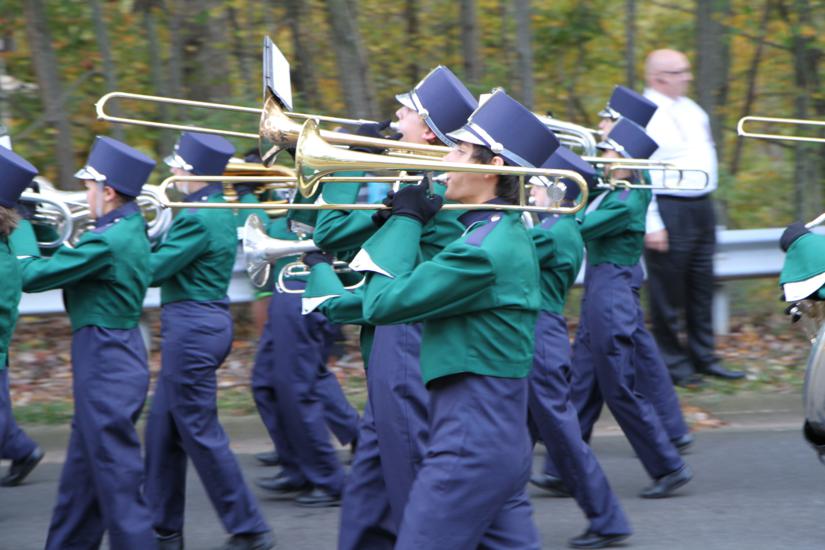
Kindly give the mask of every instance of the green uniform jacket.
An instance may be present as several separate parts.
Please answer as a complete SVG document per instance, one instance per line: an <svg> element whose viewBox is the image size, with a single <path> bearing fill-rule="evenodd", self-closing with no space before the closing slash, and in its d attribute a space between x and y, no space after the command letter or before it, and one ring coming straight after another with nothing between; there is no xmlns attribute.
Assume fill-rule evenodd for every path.
<svg viewBox="0 0 825 550"><path fill-rule="evenodd" d="M562 315L568 292L580 270L583 259L584 245L579 229L579 223L573 215L551 216L532 228L530 232L537 253L540 269L541 310Z"/></svg>
<svg viewBox="0 0 825 550"><path fill-rule="evenodd" d="M418 221L402 216L394 216L368 241L353 263L357 269L371 271L364 292L364 317L373 324L393 324L424 321L420 364L425 384L437 378L463 372L510 378L522 378L528 376L532 363L535 321L540 304L539 269L535 248L518 212L500 213L472 213L478 221L470 225L465 233L433 258L416 266L422 229Z"/></svg>
<svg viewBox="0 0 825 550"><path fill-rule="evenodd" d="M135 203L130 201L101 219L102 225L83 234L74 248L63 246L57 249L51 258L26 257L20 260L23 279L23 291L36 292L64 288L64 302L74 331L87 325L113 329L129 329L137 327L147 287L151 278L149 263L150 246L146 233L145 221Z"/></svg>
<svg viewBox="0 0 825 550"><path fill-rule="evenodd" d="M40 256L41 252L39 249L36 231L30 221L26 219L20 219L19 223L10 236L9 241L14 254L18 257L27 256Z"/></svg>
<svg viewBox="0 0 825 550"><path fill-rule="evenodd" d="M225 298L232 274L237 251L237 233L234 214L229 206L225 209L205 209L191 208L181 211L175 219L164 241L151 255L150 262L152 277L151 286L161 286L161 304L182 301L217 301ZM212 203L225 203L220 191L210 187L190 195L187 200L200 200Z"/></svg>
<svg viewBox="0 0 825 550"><path fill-rule="evenodd" d="M580 230L586 244L589 264L594 265L605 263L628 266L638 263L643 251L647 208L651 198L651 191L647 189L619 189L590 195L588 204ZM600 201L594 210L590 208L596 200Z"/></svg>
<svg viewBox="0 0 825 550"><path fill-rule="evenodd" d="M825 283L822 279L825 269L825 236L817 234L810 233L801 236L792 243L787 252L780 275L779 282L786 294L786 299L790 296L794 299L801 299L809 296L825 299L825 289L821 285Z"/></svg>
<svg viewBox="0 0 825 550"><path fill-rule="evenodd" d="M0 370L5 369L8 361L9 347L18 316L18 308L21 295L21 276L18 262L8 240L0 237L0 278L4 282L0 287Z"/></svg>

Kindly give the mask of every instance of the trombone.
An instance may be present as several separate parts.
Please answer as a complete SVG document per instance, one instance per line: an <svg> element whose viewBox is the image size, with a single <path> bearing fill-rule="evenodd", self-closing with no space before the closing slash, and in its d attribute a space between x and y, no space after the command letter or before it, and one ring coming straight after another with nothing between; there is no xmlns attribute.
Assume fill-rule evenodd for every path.
<svg viewBox="0 0 825 550"><path fill-rule="evenodd" d="M282 109L277 99L270 92L264 104L263 109L158 96L120 92L111 92L102 96L95 104L97 119L111 122L174 130L208 133L233 137L258 140L261 156L265 165L269 165L281 150L295 145L301 130L301 124L294 121L291 117L311 119L350 125L374 122L367 120L342 118L287 112ZM117 98L148 102L235 112L255 113L259 115L259 133L240 132L210 127L151 121L142 119L112 116L105 111L106 104L111 100ZM321 130L322 134L330 143L383 148L394 151L400 156L409 155L415 157L440 155L449 151L449 147L400 142L395 140L372 138L355 134Z"/></svg>
<svg viewBox="0 0 825 550"><path fill-rule="evenodd" d="M825 143L825 137L820 137L766 133L750 132L745 129L745 124L752 122L772 123L780 125L804 126L808 126L816 128L825 128L825 121L821 121L801 119L752 116L745 116L738 121L737 128L738 136L774 140L780 140L804 142Z"/></svg>
<svg viewBox="0 0 825 550"><path fill-rule="evenodd" d="M659 165L648 163L640 163L636 164L630 163L608 164L602 167L608 179L599 183L597 187L612 189L620 188L631 189L667 189L675 191L697 191L705 189L709 183L709 173L701 169L681 167L664 162ZM675 172L679 173L679 179L674 183L665 178L662 186L644 183L634 183L626 179L613 178L613 172L624 170L642 170L668 172ZM683 186L684 173L695 173L701 175L703 179L700 184Z"/></svg>

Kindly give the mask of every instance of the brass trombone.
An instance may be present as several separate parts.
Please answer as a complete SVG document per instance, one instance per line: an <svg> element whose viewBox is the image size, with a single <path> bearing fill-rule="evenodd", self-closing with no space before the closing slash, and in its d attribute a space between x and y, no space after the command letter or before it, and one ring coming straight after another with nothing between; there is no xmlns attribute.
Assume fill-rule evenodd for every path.
<svg viewBox="0 0 825 550"><path fill-rule="evenodd" d="M295 117L348 124L370 123L374 121L322 116L288 112L282 109L277 99L270 93L264 104L263 109L158 96L120 92L110 92L101 97L95 104L98 119L111 122L183 131L207 133L258 140L261 156L265 165L271 164L276 154L285 148L292 147L297 141L302 125L291 118ZM125 117L116 117L105 112L107 102L116 98L209 109L259 114L259 133L238 132L209 127L161 122ZM355 146L379 147L394 151L398 155L428 156L441 155L449 151L449 147L401 142L395 140L371 138L354 134L322 130L321 134L331 143L343 145Z"/></svg>
<svg viewBox="0 0 825 550"><path fill-rule="evenodd" d="M745 124L749 122L758 122L790 125L797 126L810 126L820 128L825 128L825 121L820 121L800 119L768 117L756 116L745 116L738 121L737 128L738 136L774 140L780 140L804 142L825 143L825 138L819 137L766 133L750 132L745 129Z"/></svg>

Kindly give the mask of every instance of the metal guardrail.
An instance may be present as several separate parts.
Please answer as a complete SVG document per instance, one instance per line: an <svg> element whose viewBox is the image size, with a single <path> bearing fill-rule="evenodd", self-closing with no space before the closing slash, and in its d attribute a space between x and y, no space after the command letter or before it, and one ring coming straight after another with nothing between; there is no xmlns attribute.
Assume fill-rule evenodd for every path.
<svg viewBox="0 0 825 550"><path fill-rule="evenodd" d="M717 249L714 262L716 285L714 300L714 329L717 334L727 334L729 326L729 300L725 282L734 280L752 278L777 277L781 270L784 256L778 245L783 228L768 228L766 229L729 230L721 229L717 231ZM20 315L27 315L62 312L64 308L61 290L30 294L24 293L19 307ZM254 298L255 292L246 275L240 250L233 269L233 275L228 292L231 302L251 302ZM147 294L144 304L144 308L155 308L160 306L160 290L152 287ZM583 284L583 270L577 278L577 284Z"/></svg>

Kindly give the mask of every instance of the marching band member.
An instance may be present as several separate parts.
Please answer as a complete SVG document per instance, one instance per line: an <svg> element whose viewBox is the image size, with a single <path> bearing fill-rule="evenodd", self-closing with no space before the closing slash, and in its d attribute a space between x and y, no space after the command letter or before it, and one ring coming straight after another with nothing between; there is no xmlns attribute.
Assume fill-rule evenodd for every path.
<svg viewBox="0 0 825 550"><path fill-rule="evenodd" d="M684 452L693 442L693 438L684 419L677 394L670 378L670 374L654 339L645 324L645 318L640 299L640 292L644 279L644 273L639 263L633 269L632 286L636 308L637 330L633 332L634 346L634 365L637 375L637 389L647 397L659 416L671 440L680 452ZM628 118L644 129L657 110L657 105L642 95L623 86L616 86L604 110L598 114L601 118L599 129L606 134L620 117ZM592 408L586 412L580 411L580 415L590 419L601 412ZM586 440L590 439L590 428L585 431Z"/></svg>
<svg viewBox="0 0 825 550"><path fill-rule="evenodd" d="M598 411L604 399L654 483L639 494L644 498L663 498L691 480L692 472L670 440L658 415L646 396L634 390L637 373L633 367L635 343L633 334L639 327L638 311L633 292L634 271L637 267L643 246L646 210L651 194L648 189L619 189L592 194L580 229L587 249L587 264L584 296L582 300L580 325L573 352L573 378L571 396L579 411ZM630 118L620 118L599 146L606 149L604 157L648 158L658 145ZM595 420L580 413L583 434L587 437ZM635 176L628 171L613 172L615 177L627 179Z"/></svg>
<svg viewBox="0 0 825 550"><path fill-rule="evenodd" d="M428 430L427 409L428 396L421 378L419 363L421 325L407 324L375 326L367 373L368 399L352 469L345 491L339 536L339 549L361 548L380 539L387 548L392 546L416 474L423 460ZM454 144L448 133L461 127L477 105L475 98L449 69L439 65L409 92L396 96L401 106L396 112L401 142L427 144ZM324 250L339 253L361 246L387 218L382 212L373 214L363 211L324 211L318 214L313 240ZM419 245L421 260L430 259L445 246L460 236L464 228L458 220L459 212L444 211L437 214L431 222L425 225ZM358 190L358 184L328 184L323 186L321 200L330 203L353 203ZM390 505L390 529L386 529L386 503ZM436 184L436 191L444 192L443 185Z"/></svg>
<svg viewBox="0 0 825 550"><path fill-rule="evenodd" d="M0 479L0 486L17 486L25 479L43 458L44 452L16 423L12 410L9 392L9 345L17 319L22 284L18 263L15 257L24 250L37 250L36 240L30 223L15 212L20 194L30 185L37 171L28 161L4 147L0 146L0 213L0 277L4 282L0 291L0 458L12 461L7 475ZM18 239L28 239L29 243L15 245Z"/></svg>
<svg viewBox="0 0 825 550"><path fill-rule="evenodd" d="M46 549L97 548L106 530L112 548L135 549L155 548L151 517L140 490L144 479L139 440L134 425L144 404L149 383L146 349L138 327L144 296L151 278L146 224L135 200L156 163L144 154L114 139L98 136L86 164L75 176L85 182L90 213L95 226L84 234L74 247L62 246L50 258L26 257L20 260L25 292L38 292L58 288L63 288L65 305L72 324L72 353L74 412L70 442L59 485L59 490L46 545Z"/></svg>
<svg viewBox="0 0 825 550"><path fill-rule="evenodd" d="M331 443L327 430L328 426L343 445L352 444L357 437L358 413L347 401L336 378L327 369L329 322L320 314L307 317L301 316L301 299L299 295L281 292L276 288L271 299L267 321L261 334L252 377L253 393L260 416L276 448L281 469L277 475L256 480L258 487L280 494L302 492L295 499L296 504L313 507L337 505L344 477L343 467ZM286 218L272 220L267 229L269 237L296 241L297 235L289 230ZM288 256L279 260L271 269L277 275L286 264L296 260L298 256ZM290 289L302 289L303 281L286 282Z"/></svg>
<svg viewBox="0 0 825 550"><path fill-rule="evenodd" d="M573 284L582 264L584 246L575 215L546 215L529 231L536 249L541 270L541 307L536 324L533 368L530 374L528 398L530 427L533 437L542 441L548 452L548 461L558 465L559 481L552 477L549 484L546 475L533 476L530 481L540 487L573 495L589 520L589 526L583 534L570 540L569 545L575 548L601 548L624 541L631 533L630 525L594 454L582 437L577 410L569 399L570 347L566 321L563 315L568 290ZM571 170L583 175L592 189L596 181L594 168L568 149L560 146L544 163L543 168ZM564 198L565 204L573 204L580 193L579 186L568 183ZM538 206L548 205L547 191L535 185L532 190Z"/></svg>
<svg viewBox="0 0 825 550"><path fill-rule="evenodd" d="M466 233L429 260L416 265L423 227L441 208L442 198L430 195L426 185L405 187L394 195L390 219L364 246L351 264L354 269L370 272L364 293L364 318L375 324L423 322L420 369L429 394L429 433L424 460L414 480L398 535L396 549L431 548L472 549L479 547L540 548L525 487L533 459L527 423L527 378L532 364L534 329L540 298L536 251L518 212L470 211L459 216ZM477 108L462 129L448 135L457 144L444 160L477 164L539 166L558 144L553 134L533 114L499 90ZM445 198L462 203L516 203L518 195L518 178L482 173L450 172Z"/></svg>
<svg viewBox="0 0 825 550"><path fill-rule="evenodd" d="M151 286L161 286L162 363L146 427L146 495L153 514L153 524L161 549L183 548L183 521L187 460L191 459L225 528L231 535L226 548L266 549L274 546L274 539L258 508L257 502L245 484L239 464L229 447L229 441L218 419L216 396L216 372L231 349L233 329L227 291L236 255L237 235L232 209L206 209L190 208L179 213L163 242L150 258ZM225 139L214 135L185 132L181 136L173 154L165 159L175 175L221 175L235 148ZM223 203L222 186L216 183L186 182L178 184L189 202Z"/></svg>

